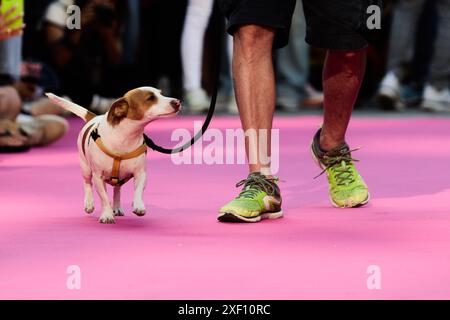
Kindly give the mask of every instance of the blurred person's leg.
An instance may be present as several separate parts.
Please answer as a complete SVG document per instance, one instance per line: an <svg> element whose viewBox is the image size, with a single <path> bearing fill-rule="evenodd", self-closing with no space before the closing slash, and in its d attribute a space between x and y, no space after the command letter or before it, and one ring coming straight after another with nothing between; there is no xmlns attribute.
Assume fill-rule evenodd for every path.
<svg viewBox="0 0 450 320"><path fill-rule="evenodd" d="M437 5L435 0L427 0L424 6L419 23L418 29L416 33L416 40L413 60L412 60L410 69L405 80L407 86L414 86L419 91L420 99L422 98L422 87L427 80L429 74L430 66L433 56L433 51L438 29L438 20L439 16L437 10Z"/></svg>
<svg viewBox="0 0 450 320"><path fill-rule="evenodd" d="M125 0L120 9L126 10L126 16L123 22L123 35L119 39L122 49L122 57L119 62L115 64L105 63L101 65L101 82L97 84L92 105L107 103L107 109L109 109L112 100L124 93L132 89L143 85L136 75L140 66L136 62L139 47L140 27L141 20L140 5L140 0ZM99 101L100 97L103 101Z"/></svg>
<svg viewBox="0 0 450 320"><path fill-rule="evenodd" d="M232 73L231 69L232 65L233 49L233 37L227 34L223 40L224 45L221 51L221 70L219 78L219 89L217 101L217 105L218 109L222 105L226 111L230 114L237 114L239 113L236 102L234 92L232 81Z"/></svg>
<svg viewBox="0 0 450 320"><path fill-rule="evenodd" d="M234 115L239 114L239 111L237 105L236 98L234 94L234 89L232 81L231 82L231 86L228 88L231 89L229 92L231 92L231 96L226 107L226 111L230 114ZM227 35L226 48L227 57L228 61L230 76L232 72L233 47L233 37L229 35Z"/></svg>
<svg viewBox="0 0 450 320"><path fill-rule="evenodd" d="M0 74L6 74L10 76L15 80L18 80L20 76L20 67L22 60L22 37L15 37L4 41L0 41Z"/></svg>
<svg viewBox="0 0 450 320"><path fill-rule="evenodd" d="M181 50L183 69L183 77L185 96L186 102L191 111L198 112L206 110L209 105L209 100L206 93L202 88L201 82L202 78L202 63L203 57L204 37L213 8L214 0L189 0L187 10L182 37L182 46Z"/></svg>
<svg viewBox="0 0 450 320"><path fill-rule="evenodd" d="M418 27L418 22L426 0L400 0L395 8L393 16L393 22L391 28L391 33L389 45L388 68L389 71L393 71L398 78L402 78L404 76L402 67L412 59L414 52L414 47L416 31Z"/></svg>
<svg viewBox="0 0 450 320"><path fill-rule="evenodd" d="M108 110L114 100L113 98L101 96L95 80L102 72L90 60L86 58L82 52L78 52L72 56L71 59L60 64L54 65L56 71L61 84L61 93L68 96L73 101L88 108L95 113L102 114ZM112 83L115 79L107 79Z"/></svg>
<svg viewBox="0 0 450 320"><path fill-rule="evenodd" d="M322 93L316 91L308 84L309 72L309 47L304 40L306 33L306 24L303 11L302 1L297 0L296 6L293 17L289 42L288 46L282 49L277 52L277 105L282 107L287 110L293 111L297 110L302 100L302 104L314 106L321 105L323 101L323 97Z"/></svg>
<svg viewBox="0 0 450 320"><path fill-rule="evenodd" d="M128 65L133 64L136 58L139 42L140 13L139 10L140 0L127 0L128 14L128 18L126 22L124 40L124 63Z"/></svg>
<svg viewBox="0 0 450 320"><path fill-rule="evenodd" d="M434 55L431 63L429 76L427 85L425 86L423 108L433 111L445 111L450 112L450 45L450 0L438 0L437 3L439 18L439 26L434 48Z"/></svg>
<svg viewBox="0 0 450 320"><path fill-rule="evenodd" d="M298 109L300 99L303 98L302 89L307 83L309 71L309 48L304 40L306 33L306 24L304 18L302 2L297 0L292 22L291 31L288 45L277 52L277 104L282 106L290 110L294 110Z"/></svg>
<svg viewBox="0 0 450 320"><path fill-rule="evenodd" d="M21 99L18 91L12 86L20 77L21 56L22 52L22 37L15 37L0 42L0 75L1 75L9 79L8 81L10 85L0 87L0 119L15 120L21 109L22 105L22 99Z"/></svg>
<svg viewBox="0 0 450 320"><path fill-rule="evenodd" d="M395 109L399 110L403 109L405 105L401 98L401 83L405 75L405 65L411 62L414 54L414 47L419 19L424 7L426 0L399 0L395 7L392 19L391 34L389 44L389 50L387 68L387 72L380 85L378 95L381 106L386 109Z"/></svg>
<svg viewBox="0 0 450 320"><path fill-rule="evenodd" d="M28 150L27 137L25 136L16 122L16 118L20 113L22 105L22 101L17 90L11 84L19 79L20 74L21 52L22 37L15 37L8 40L0 41L0 73L8 84L0 86L0 153L5 152L18 152Z"/></svg>
<svg viewBox="0 0 450 320"><path fill-rule="evenodd" d="M8 152L14 147L21 148L31 146L42 146L47 145L61 138L66 132L68 128L68 124L66 120L57 116L38 116L40 117L25 116L20 114L23 102L20 96L20 88L25 86L17 86L17 81L15 86L0 87L0 119L10 120L9 132L0 132L0 148L4 151L6 147ZM21 37L16 37L6 41L0 42L0 74L8 74L14 81L20 78L22 43Z"/></svg>

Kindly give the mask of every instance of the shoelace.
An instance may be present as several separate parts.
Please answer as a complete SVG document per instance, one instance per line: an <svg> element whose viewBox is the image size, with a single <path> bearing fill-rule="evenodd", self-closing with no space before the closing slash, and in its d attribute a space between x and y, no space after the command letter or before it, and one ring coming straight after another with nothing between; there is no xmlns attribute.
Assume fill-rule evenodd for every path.
<svg viewBox="0 0 450 320"><path fill-rule="evenodd" d="M244 198L251 199L255 197L260 191L264 191L269 195L274 195L276 191L273 184L277 182L279 178L267 178L263 176L257 175L252 175L247 178L240 181L236 184L236 188L244 185L244 188L239 195L238 198Z"/></svg>
<svg viewBox="0 0 450 320"><path fill-rule="evenodd" d="M341 186L344 185L348 185L354 182L355 178L354 173L350 165L352 161L360 161L351 157L351 153L360 149L360 148L350 150L349 148L343 148L339 151L342 155L330 156L325 155L322 160L322 161L326 166L322 172L318 176L314 177L317 178L323 174L330 168L335 174L336 183Z"/></svg>

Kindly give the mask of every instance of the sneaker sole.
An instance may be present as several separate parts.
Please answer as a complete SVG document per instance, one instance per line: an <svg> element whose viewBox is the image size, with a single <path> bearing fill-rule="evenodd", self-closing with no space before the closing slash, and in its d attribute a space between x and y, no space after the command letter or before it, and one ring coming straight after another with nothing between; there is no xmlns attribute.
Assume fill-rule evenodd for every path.
<svg viewBox="0 0 450 320"><path fill-rule="evenodd" d="M431 112L450 112L450 106L449 104L437 101L428 100L424 100L422 104L422 108L424 111Z"/></svg>
<svg viewBox="0 0 450 320"><path fill-rule="evenodd" d="M370 193L368 193L368 197L362 202L353 206L340 206L334 202L334 200L329 195L329 199L332 205L336 208L344 209L349 208L358 208L363 206L367 204L370 200Z"/></svg>
<svg viewBox="0 0 450 320"><path fill-rule="evenodd" d="M266 219L272 220L274 219L278 219L283 217L283 212L281 211L277 211L279 212L272 212L264 213L258 216L251 218L246 218L242 216L232 213L222 213L218 216L218 220L221 222L245 223L252 223L259 222Z"/></svg>
<svg viewBox="0 0 450 320"><path fill-rule="evenodd" d="M366 199L362 202L353 206L340 206L336 203L334 201L330 195L329 198L329 199L332 205L337 208L357 208L361 207L365 205L369 202L370 198L370 193L368 193L368 195ZM312 140L310 150L314 161L323 171L325 168L326 167L322 165L316 156L314 152L312 146L313 142Z"/></svg>
<svg viewBox="0 0 450 320"><path fill-rule="evenodd" d="M377 101L381 108L386 111L404 111L406 106L405 103L398 98L386 94L380 93L377 97Z"/></svg>

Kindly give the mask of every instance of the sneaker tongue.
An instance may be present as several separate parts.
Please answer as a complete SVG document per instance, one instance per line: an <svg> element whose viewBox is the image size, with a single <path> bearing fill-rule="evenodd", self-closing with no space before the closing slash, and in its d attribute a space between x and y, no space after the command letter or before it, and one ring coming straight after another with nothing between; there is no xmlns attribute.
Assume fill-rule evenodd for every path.
<svg viewBox="0 0 450 320"><path fill-rule="evenodd" d="M326 155L330 157L339 156L349 153L350 150L348 145L345 143L331 150L326 152Z"/></svg>
<svg viewBox="0 0 450 320"><path fill-rule="evenodd" d="M250 173L248 177L255 176L261 176L263 175L259 172L253 172L251 173Z"/></svg>
<svg viewBox="0 0 450 320"><path fill-rule="evenodd" d="M259 172L254 172L249 174L247 179L251 179L251 177L255 177L256 176L260 177L263 175ZM253 186L253 184L251 184L247 183L243 189L243 190L247 190Z"/></svg>

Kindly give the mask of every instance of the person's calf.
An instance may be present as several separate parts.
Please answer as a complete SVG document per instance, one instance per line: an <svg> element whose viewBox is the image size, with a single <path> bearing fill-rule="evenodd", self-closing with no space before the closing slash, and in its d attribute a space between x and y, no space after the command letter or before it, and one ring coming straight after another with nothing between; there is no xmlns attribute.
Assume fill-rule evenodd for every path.
<svg viewBox="0 0 450 320"><path fill-rule="evenodd" d="M320 146L325 150L331 150L343 144L345 140L345 135L354 105L356 101L363 78L365 70L365 62L366 50L360 50L358 51L328 51L323 74L324 100L324 121L323 128L320 139Z"/></svg>

